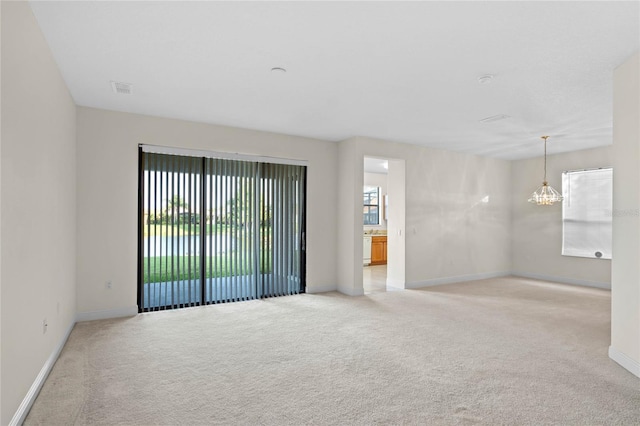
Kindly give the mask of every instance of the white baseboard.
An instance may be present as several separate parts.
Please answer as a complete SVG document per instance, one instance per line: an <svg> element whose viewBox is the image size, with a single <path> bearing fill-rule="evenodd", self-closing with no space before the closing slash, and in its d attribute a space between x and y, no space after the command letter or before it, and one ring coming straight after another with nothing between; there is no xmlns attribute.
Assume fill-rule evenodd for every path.
<svg viewBox="0 0 640 426"><path fill-rule="evenodd" d="M316 285L312 286L307 286L305 290L306 293L311 294L323 293L328 292L337 291L337 286L335 285Z"/></svg>
<svg viewBox="0 0 640 426"><path fill-rule="evenodd" d="M512 275L514 276L553 282L572 285L583 286L611 290L611 284L607 283L592 281L569 278L565 277L551 276L539 274L535 274L512 271Z"/></svg>
<svg viewBox="0 0 640 426"><path fill-rule="evenodd" d="M364 291L362 287L358 288L338 288L337 291L343 294L351 296L360 296L364 295Z"/></svg>
<svg viewBox="0 0 640 426"><path fill-rule="evenodd" d="M137 305L133 305L128 307L110 310L95 311L87 312L81 312L77 313L76 317L76 321L79 322L107 319L134 316L138 314L138 309Z"/></svg>
<svg viewBox="0 0 640 426"><path fill-rule="evenodd" d="M640 363L632 359L614 347L610 346L608 352L609 357L614 361L630 372L636 376L640 378Z"/></svg>
<svg viewBox="0 0 640 426"><path fill-rule="evenodd" d="M389 279L386 280L386 285L387 289L391 289L395 291L398 290L404 290L405 288L405 281L401 281Z"/></svg>
<svg viewBox="0 0 640 426"><path fill-rule="evenodd" d="M77 313L75 320L68 328L63 337L49 357L46 361L14 415L12 419L9 423L10 426L18 426L23 423L47 378L50 372L57 360L73 328L77 322L132 316L137 315L138 309L136 305L125 308L110 310L89 312Z"/></svg>
<svg viewBox="0 0 640 426"><path fill-rule="evenodd" d="M468 281L473 281L507 276L511 275L511 272L506 271L504 272L497 272L473 274L439 278L422 281L406 283L404 288L411 289L457 283Z"/></svg>
<svg viewBox="0 0 640 426"><path fill-rule="evenodd" d="M54 365L55 364L75 325L74 321L68 328L63 337L44 364L14 415L9 424L11 426L17 426L22 425Z"/></svg>

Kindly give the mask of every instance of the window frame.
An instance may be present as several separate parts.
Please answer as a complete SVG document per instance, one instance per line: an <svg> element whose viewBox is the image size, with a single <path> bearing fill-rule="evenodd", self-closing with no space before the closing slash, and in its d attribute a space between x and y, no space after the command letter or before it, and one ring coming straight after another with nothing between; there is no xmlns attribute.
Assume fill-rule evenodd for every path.
<svg viewBox="0 0 640 426"><path fill-rule="evenodd" d="M613 167L601 167L597 168L563 171L562 176L562 193L564 198L562 204L562 240L561 255L565 256L598 259L612 260L612 241ZM575 191L582 191L587 184L590 191L597 190L598 177L586 177L591 173L599 173L609 173L599 180L603 182L605 178L610 186L597 194L575 195ZM580 185L571 183L572 175L584 176ZM569 211L572 200L580 205L580 210ZM575 241L575 231L582 231L580 235L583 241ZM583 204L592 202L596 204L587 206ZM601 239L609 240L603 243ZM609 228L603 230L603 226Z"/></svg>
<svg viewBox="0 0 640 426"><path fill-rule="evenodd" d="M379 226L381 223L381 216L380 212L381 208L380 198L381 188L377 186L369 185L364 185L363 190L363 226ZM372 193L372 190L367 191L367 188L375 189L377 195L376 196L377 203L366 203L364 199L364 195ZM373 213L371 213L372 207L376 207L376 223L371 223L367 222L367 217ZM369 196L369 200L371 200L372 196ZM367 212L364 212L366 208Z"/></svg>

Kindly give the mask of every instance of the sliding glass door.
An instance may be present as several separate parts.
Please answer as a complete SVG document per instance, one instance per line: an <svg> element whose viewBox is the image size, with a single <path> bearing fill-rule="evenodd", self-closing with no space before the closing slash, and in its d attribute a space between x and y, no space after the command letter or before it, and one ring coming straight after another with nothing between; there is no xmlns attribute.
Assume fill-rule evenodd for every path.
<svg viewBox="0 0 640 426"><path fill-rule="evenodd" d="M140 149L139 265L138 305L141 312L293 294L305 291L305 214L306 166L277 164L202 157L193 157L146 152Z"/></svg>
<svg viewBox="0 0 640 426"><path fill-rule="evenodd" d="M204 249L205 254L204 265L206 271L205 286L205 303L255 299L259 296L255 283L260 273L256 264L259 254L256 250L256 218L257 208L255 204L256 178L258 174L258 163L218 159L205 159L205 213L211 226L205 230Z"/></svg>
<svg viewBox="0 0 640 426"><path fill-rule="evenodd" d="M260 226L259 242L261 281L259 287L261 297L279 296L296 293L298 288L304 288L305 264L305 181L306 167L277 164L260 164L259 192Z"/></svg>
<svg viewBox="0 0 640 426"><path fill-rule="evenodd" d="M201 196L202 160L197 158L146 153L142 153L140 182L141 186L140 197L139 233L140 237L139 252L139 271L142 275L139 285L139 311L164 307L176 307L193 306L199 303L201 299L200 281L201 277L201 265L200 252L201 234L200 230L201 220L199 212L202 201Z"/></svg>

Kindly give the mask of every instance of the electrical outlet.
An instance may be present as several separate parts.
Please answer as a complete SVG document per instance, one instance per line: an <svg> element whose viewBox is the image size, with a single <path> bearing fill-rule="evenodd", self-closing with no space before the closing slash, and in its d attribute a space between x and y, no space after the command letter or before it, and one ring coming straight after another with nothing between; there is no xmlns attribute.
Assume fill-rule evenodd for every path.
<svg viewBox="0 0 640 426"><path fill-rule="evenodd" d="M48 323L46 318L44 319L43 320L43 334L46 334L48 326Z"/></svg>
<svg viewBox="0 0 640 426"><path fill-rule="evenodd" d="M105 288L107 289L111 289L112 287L112 282L113 281L109 280L105 282Z"/></svg>

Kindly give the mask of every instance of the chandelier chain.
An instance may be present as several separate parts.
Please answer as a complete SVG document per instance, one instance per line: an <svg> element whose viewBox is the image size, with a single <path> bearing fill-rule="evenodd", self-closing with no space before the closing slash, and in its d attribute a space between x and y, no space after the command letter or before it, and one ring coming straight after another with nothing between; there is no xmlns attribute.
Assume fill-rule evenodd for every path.
<svg viewBox="0 0 640 426"><path fill-rule="evenodd" d="M544 140L544 177L543 182L547 183L546 175L547 177L547 140L548 136L542 136L542 137Z"/></svg>

